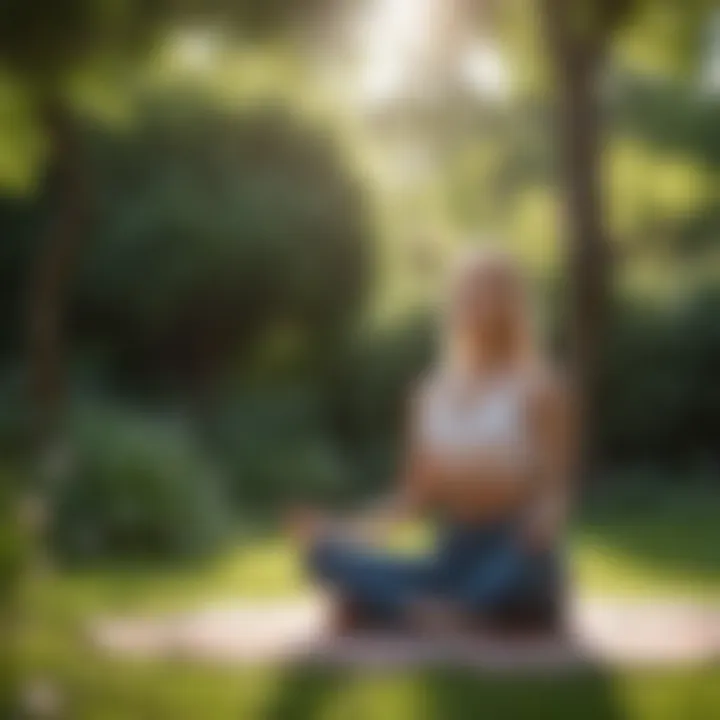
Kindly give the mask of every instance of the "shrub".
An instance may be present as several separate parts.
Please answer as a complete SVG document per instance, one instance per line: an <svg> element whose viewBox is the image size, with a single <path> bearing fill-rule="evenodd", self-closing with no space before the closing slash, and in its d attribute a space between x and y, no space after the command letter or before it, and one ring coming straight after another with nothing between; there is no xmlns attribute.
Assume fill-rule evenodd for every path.
<svg viewBox="0 0 720 720"><path fill-rule="evenodd" d="M73 423L71 438L71 461L63 479L53 491L52 547L62 559L77 561L89 561L99 559L180 559L198 556L216 549L229 527L229 518L223 500L221 482L181 422L164 421L126 412L97 410L85 413Z"/></svg>
<svg viewBox="0 0 720 720"><path fill-rule="evenodd" d="M21 460L27 448L28 434L28 429L30 425L30 407L23 392L25 387L25 379L22 373L15 368L4 367L0 373L0 451L4 462L13 462Z"/></svg>
<svg viewBox="0 0 720 720"><path fill-rule="evenodd" d="M20 608L22 574L29 555L27 537L23 534L18 515L16 491L18 483L14 473L9 472L7 468L0 468L0 637L4 638L0 646L0 717L10 717L10 706L15 696L19 679L17 656L17 644L18 612Z"/></svg>
<svg viewBox="0 0 720 720"><path fill-rule="evenodd" d="M720 294L716 291L698 291L694 296L671 307L642 306L622 307L615 315L617 319L607 348L600 428L605 456L616 464L639 463L654 465L693 465L700 471L705 464L708 470L719 461L716 436L720 421L720 392L714 375L720 363L720 332L717 318L720 311Z"/></svg>
<svg viewBox="0 0 720 720"><path fill-rule="evenodd" d="M387 486L402 450L406 429L409 402L414 386L433 361L436 331L434 318L424 313L408 317L401 323L363 335L350 347L338 365L330 395L330 403L334 434L348 459L353 494L364 496L376 493Z"/></svg>
<svg viewBox="0 0 720 720"><path fill-rule="evenodd" d="M91 243L81 265L72 322L78 344L85 349L107 348L110 367L133 388L164 387L175 390L202 379L209 381L255 356L268 330L277 324L291 326L300 337L326 337L351 322L361 308L369 287L373 265L373 246L365 191L351 172L342 150L321 129L278 106L239 111L217 107L205 98L177 91L139 103L138 121L132 133L97 131L89 137L90 159L99 187L98 210Z"/></svg>
<svg viewBox="0 0 720 720"><path fill-rule="evenodd" d="M339 449L324 424L325 419L319 392L297 387L255 388L236 393L216 414L212 423L212 442L229 470L233 497L238 507L258 509L276 508L292 501L319 499L330 502L348 492L348 473Z"/></svg>
<svg viewBox="0 0 720 720"><path fill-rule="evenodd" d="M363 336L350 348L342 363L333 392L333 409L340 431L351 439L387 442L388 437L399 437L406 420L409 399L414 385L429 368L433 360L436 330L434 318L424 313L410 316L401 323Z"/></svg>
<svg viewBox="0 0 720 720"><path fill-rule="evenodd" d="M13 604L16 590L27 554L27 544L23 535L17 515L16 489L14 480L10 480L6 471L2 470L0 474L0 625Z"/></svg>

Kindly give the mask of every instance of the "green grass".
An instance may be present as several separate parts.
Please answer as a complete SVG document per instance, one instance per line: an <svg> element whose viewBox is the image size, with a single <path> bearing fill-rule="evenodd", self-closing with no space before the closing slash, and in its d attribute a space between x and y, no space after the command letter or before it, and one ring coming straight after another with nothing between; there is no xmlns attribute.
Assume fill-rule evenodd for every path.
<svg viewBox="0 0 720 720"><path fill-rule="evenodd" d="M240 598L284 596L304 591L299 564L288 546L275 536L242 541L225 556L202 567L178 569L136 568L58 573L36 580L27 597L28 630L24 640L23 664L27 676L50 679L59 690L67 719L108 720L272 719L411 720L418 718L489 718L493 720L537 718L660 720L720 717L720 669L644 672L605 668L556 678L482 676L445 671L377 673L283 668L236 669L188 663L177 660L151 663L122 661L97 655L84 640L83 629L87 618L99 613L160 611ZM720 598L720 502L703 501L648 509L616 508L611 514L583 522L572 532L571 557L580 591L587 594L703 595ZM422 542L416 532L405 543L413 547Z"/></svg>
<svg viewBox="0 0 720 720"><path fill-rule="evenodd" d="M699 504L680 513L676 508L655 509L651 512L612 513L611 519L588 520L574 528L570 537L570 560L579 590L585 594L646 595L720 595L720 501ZM302 592L306 587L298 559L290 546L277 535L241 540L219 558L199 566L175 567L105 567L98 570L57 573L42 581L38 592L43 602L77 615L107 611L157 611L188 608L209 601L242 597L278 597ZM426 532L412 527L396 543L412 550L426 542Z"/></svg>
<svg viewBox="0 0 720 720"><path fill-rule="evenodd" d="M550 720L582 718L588 720L711 720L720 706L720 675L719 671L593 672L555 677L481 676L465 672L436 670L361 673L335 669L279 668L238 669L170 664L123 664L97 660L63 668L54 676L59 679L66 716L75 720L346 720L416 720L423 718L442 720L489 718L496 720Z"/></svg>

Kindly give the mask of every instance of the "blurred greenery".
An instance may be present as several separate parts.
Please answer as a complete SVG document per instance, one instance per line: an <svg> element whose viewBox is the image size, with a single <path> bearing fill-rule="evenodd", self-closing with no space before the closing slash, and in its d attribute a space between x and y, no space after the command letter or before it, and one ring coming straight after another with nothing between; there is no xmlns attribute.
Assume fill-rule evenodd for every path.
<svg viewBox="0 0 720 720"><path fill-rule="evenodd" d="M215 716L255 712L241 703L270 702L277 717L314 712L324 701L326 680L262 675L258 694L242 701L234 679L193 668L128 669L86 655L70 632L57 641L54 622L105 609L115 600L141 606L200 601L218 593L283 592L301 582L288 549L278 541L236 541L297 499L342 505L375 494L389 483L398 461L408 389L432 359L438 336L438 298L445 269L458 245L494 237L519 256L538 290L536 315L560 352L568 345L562 219L563 192L552 79L535 0L510 0L464 16L462 29L496 43L512 82L494 94L453 77L461 41L440 48L433 78L414 64L396 96L375 105L362 96L363 49L347 26L363 2L174 1L10 0L0 7L0 456L0 625L15 611L17 581L28 555L15 492L37 460L53 463L48 536L55 559L72 571L50 578L32 639L58 645L31 668L63 674L77 707L73 717L114 717L106 698L118 698L117 717L197 717L193 703L218 702ZM575 32L604 46L596 90L603 120L602 166L603 224L612 244L610 319L603 343L597 423L604 492L588 501L606 515L584 519L573 538L583 589L717 592L717 545L713 520L689 502L699 486L707 508L717 508L720 410L715 368L720 366L720 50L720 36L711 0L572 2ZM668 718L694 694L699 715L712 717L712 678L655 680L619 675L609 694L628 717L663 717L651 698L667 697ZM504 716L541 706L548 717L579 706L583 691L605 694L604 679L564 685L557 704L543 687L527 684L527 707L504 689L480 688ZM412 717L418 678L388 686L356 687L359 715L380 700ZM463 678L422 677L450 718L470 692ZM38 410L57 411L57 444L37 449ZM435 78L437 93L412 94ZM178 687L187 678L188 709Z"/></svg>
<svg viewBox="0 0 720 720"><path fill-rule="evenodd" d="M0 644L0 714L9 713L12 706L15 686L18 679L18 669L15 656L16 646L15 623L20 600L19 589L27 553L26 544L17 520L16 506L13 483L8 482L7 470L3 469L2 483L0 483L0 630L3 640Z"/></svg>
<svg viewBox="0 0 720 720"><path fill-rule="evenodd" d="M156 664L131 664L94 657L88 663L75 658L61 669L64 691L61 698L79 720L113 717L122 720L144 717L194 720L198 717L307 720L341 720L348 717L375 717L381 720L414 720L419 717L465 720L484 712L501 719L550 718L573 718L580 715L595 720L672 720L689 717L714 717L718 708L718 673L713 667L699 670L593 670L564 676L530 677L497 674L481 676L471 671L416 671L400 670L360 675L346 668L238 668L199 666L175 660ZM106 711L110 703L114 709L111 715Z"/></svg>
<svg viewBox="0 0 720 720"><path fill-rule="evenodd" d="M230 520L222 480L179 420L152 420L148 417L91 405L78 411L70 432L70 455L55 487L50 489L50 502L54 510L48 539L53 553L62 558L89 562L112 558L135 559L188 559L216 551L229 532Z"/></svg>
<svg viewBox="0 0 720 720"><path fill-rule="evenodd" d="M275 62L280 49L234 57L222 43L221 67L203 66L200 78L182 64L123 91L128 112L122 120L79 114L80 145L90 207L82 250L71 276L64 329L69 390L64 424L68 454L82 456L89 444L76 436L72 409L92 398L95 430L104 437L104 474L117 465L111 445L129 442L132 424L160 416L179 417L183 432L166 434L155 456L137 461L157 476L164 457L184 457L190 436L199 456L213 457L237 518L272 512L296 498L340 502L372 494L387 483L394 470L409 387L431 360L437 336L436 301L445 265L457 245L446 237L478 229L501 239L526 261L539 290L538 317L562 347L566 308L560 300L556 165L550 135L554 122L548 95L531 85L500 103L460 94L440 108L392 107L366 126L348 120L340 102L324 96L320 84L301 94ZM714 428L720 425L720 398L714 390L714 369L720 359L720 337L717 332L719 250L717 206L720 166L715 128L720 118L718 97L695 86L688 74L639 72L618 58L604 99L608 130L605 157L608 221L616 249L613 312L604 351L599 426L603 465L616 477L621 470L714 476L719 460ZM56 209L51 182L30 193L1 199L0 330L0 439L6 457L23 455L32 419L27 398L26 330L28 283ZM248 96L246 85L234 95L211 80L243 67L264 77L267 97ZM109 488L90 490L100 466L85 474L83 497L108 495L102 522L113 523ZM58 525L73 526L76 511L68 501L58 504ZM116 492L139 493L139 485L117 479ZM177 482L193 498L190 478ZM119 431L118 408L129 409Z"/></svg>
<svg viewBox="0 0 720 720"><path fill-rule="evenodd" d="M94 132L89 153L98 190L96 215L88 250L81 264L72 320L76 329L75 348L103 353L107 367L121 375L125 371L131 391L144 381L146 389L174 389L179 394L214 381L228 368L264 373L283 372L282 365L319 364L348 324L355 320L369 289L373 252L363 189L345 166L331 138L281 106L239 111L220 107L196 93L171 92L142 101L134 124L123 132Z"/></svg>

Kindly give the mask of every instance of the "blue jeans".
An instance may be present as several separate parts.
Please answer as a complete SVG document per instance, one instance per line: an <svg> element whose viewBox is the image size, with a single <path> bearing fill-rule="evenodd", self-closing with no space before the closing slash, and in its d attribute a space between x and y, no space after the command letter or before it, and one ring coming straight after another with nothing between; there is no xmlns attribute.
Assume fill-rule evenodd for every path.
<svg viewBox="0 0 720 720"><path fill-rule="evenodd" d="M331 537L322 538L311 548L308 559L311 571L319 581L330 586L342 596L379 619L401 619L405 610L414 600L431 597L447 599L469 613L490 613L507 609L531 608L552 601L558 591L559 565L555 552L532 552L520 540L516 521L505 521L482 526L453 523L440 528L435 549L425 557L417 558L394 557L385 553L373 552L343 540Z"/></svg>

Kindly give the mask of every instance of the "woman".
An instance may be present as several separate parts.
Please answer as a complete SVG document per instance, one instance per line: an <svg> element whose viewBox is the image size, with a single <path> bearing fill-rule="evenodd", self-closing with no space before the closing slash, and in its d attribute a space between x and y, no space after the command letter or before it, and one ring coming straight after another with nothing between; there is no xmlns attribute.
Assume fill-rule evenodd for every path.
<svg viewBox="0 0 720 720"><path fill-rule="evenodd" d="M370 550L349 539L350 522L337 526L308 512L296 514L292 529L305 546L313 574L369 620L438 629L464 627L470 619L491 619L525 611L548 615L557 599L558 565L557 549L568 502L568 480L572 455L568 393L543 358L532 337L525 284L516 264L504 254L485 251L465 259L452 277L446 323L446 348L438 366L420 386L412 402L406 468L393 499L360 523L377 535L379 520L394 520L421 513L433 514L440 522L436 550L422 559L396 558Z"/></svg>

